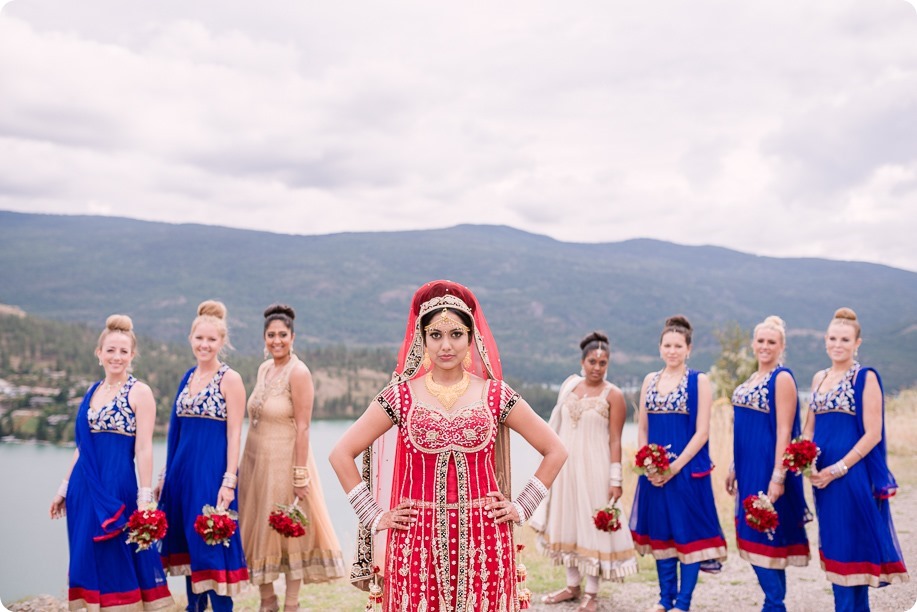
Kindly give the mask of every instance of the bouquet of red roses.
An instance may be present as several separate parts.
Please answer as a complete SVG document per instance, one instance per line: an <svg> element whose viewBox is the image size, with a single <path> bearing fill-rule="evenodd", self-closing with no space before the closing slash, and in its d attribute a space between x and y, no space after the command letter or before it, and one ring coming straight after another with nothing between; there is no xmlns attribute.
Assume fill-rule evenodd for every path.
<svg viewBox="0 0 917 612"><path fill-rule="evenodd" d="M194 524L194 529L205 541L209 545L223 544L227 548L230 544L230 538L236 532L238 515L235 511L205 505L202 509L202 514L197 517Z"/></svg>
<svg viewBox="0 0 917 612"><path fill-rule="evenodd" d="M619 530L622 525L620 519L621 511L616 504L613 504L596 510L592 516L595 527L600 531L609 532L614 532Z"/></svg>
<svg viewBox="0 0 917 612"><path fill-rule="evenodd" d="M814 464L817 457L820 453L820 449L811 441L800 437L792 440L783 454L783 465L787 470L807 476L811 475Z"/></svg>
<svg viewBox="0 0 917 612"><path fill-rule="evenodd" d="M285 537L299 537L305 535L305 528L309 523L308 519L298 505L299 500L297 496L291 505L274 504L279 508L270 513L268 520L269 525L276 531Z"/></svg>
<svg viewBox="0 0 917 612"><path fill-rule="evenodd" d="M168 525L164 511L157 509L155 504L143 509L139 508L132 513L128 520L126 527L128 534L127 543L137 543L137 552L149 549L155 542L161 540L166 534Z"/></svg>
<svg viewBox="0 0 917 612"><path fill-rule="evenodd" d="M668 453L665 447L652 443L644 446L636 452L634 469L637 473L647 475L660 474L664 474L668 472L670 468Z"/></svg>
<svg viewBox="0 0 917 612"><path fill-rule="evenodd" d="M768 496L764 492L760 492L756 495L750 495L743 500L743 508L745 512L745 521L754 530L767 534L768 539L772 540L776 528L779 524L779 518L773 504Z"/></svg>

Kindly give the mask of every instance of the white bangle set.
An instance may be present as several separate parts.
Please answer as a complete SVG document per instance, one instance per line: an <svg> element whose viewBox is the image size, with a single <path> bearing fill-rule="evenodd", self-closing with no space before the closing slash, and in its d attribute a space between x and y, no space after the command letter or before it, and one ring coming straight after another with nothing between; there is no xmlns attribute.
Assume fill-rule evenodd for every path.
<svg viewBox="0 0 917 612"><path fill-rule="evenodd" d="M153 502L152 487L139 487L137 495L137 504L138 508L152 504Z"/></svg>
<svg viewBox="0 0 917 612"><path fill-rule="evenodd" d="M786 471L780 468L774 468L772 472L771 478L771 482L781 485L785 484L786 476Z"/></svg>
<svg viewBox="0 0 917 612"><path fill-rule="evenodd" d="M516 509L520 520L515 523L521 526L531 517L540 503L546 497L548 492L546 487L536 476L532 476L515 500L512 502Z"/></svg>
<svg viewBox="0 0 917 612"><path fill-rule="evenodd" d="M348 500L356 513L359 521L362 525L368 529L373 529L378 526L378 522L384 512L382 508L374 498L367 484L361 481L347 494Z"/></svg>
<svg viewBox="0 0 917 612"><path fill-rule="evenodd" d="M237 484L237 475L233 473L225 472L222 479L222 487L230 488L231 489L235 489Z"/></svg>
<svg viewBox="0 0 917 612"><path fill-rule="evenodd" d="M69 481L68 479L63 479L59 486L57 490L56 495L66 499L68 487Z"/></svg>
<svg viewBox="0 0 917 612"><path fill-rule="evenodd" d="M609 485L613 487L621 487L623 483L623 470L621 462L615 462L610 464L609 473Z"/></svg>

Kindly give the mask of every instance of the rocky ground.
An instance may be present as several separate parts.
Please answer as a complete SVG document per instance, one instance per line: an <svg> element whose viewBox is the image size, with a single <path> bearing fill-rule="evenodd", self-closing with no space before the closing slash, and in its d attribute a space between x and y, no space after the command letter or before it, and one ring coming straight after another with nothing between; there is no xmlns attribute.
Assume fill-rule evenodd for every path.
<svg viewBox="0 0 917 612"><path fill-rule="evenodd" d="M702 574L692 602L691 612L715 611L748 612L761 610L763 596L750 565L742 560L734 550L730 549L729 558L720 574L714 575ZM904 558L912 577L910 582L877 589L870 589L870 604L873 612L899 612L917 609L917 576L913 576L917 561L917 492L913 487L903 487L892 501L893 516ZM785 602L790 612L825 612L833 610L832 590L817 559L817 526L814 521L807 528L815 557L806 568L791 568L787 571L788 593ZM600 610L628 612L648 610L657 602L659 585L654 581L629 580L622 584L602 585ZM577 604L541 605L540 594L535 597L531 610L542 612L571 612L577 609Z"/></svg>

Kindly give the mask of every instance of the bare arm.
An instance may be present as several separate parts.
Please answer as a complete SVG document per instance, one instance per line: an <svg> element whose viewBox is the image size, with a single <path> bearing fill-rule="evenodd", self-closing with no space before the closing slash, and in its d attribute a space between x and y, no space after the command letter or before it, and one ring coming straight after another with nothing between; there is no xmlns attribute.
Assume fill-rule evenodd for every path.
<svg viewBox="0 0 917 612"><path fill-rule="evenodd" d="M226 465L226 472L235 475L238 471L241 440L241 431L245 408L245 391L243 381L237 371L229 369L224 375L220 385L221 391L226 401L227 418L226 427L227 444ZM217 502L218 507L227 508L235 497L235 489L222 485L219 490Z"/></svg>
<svg viewBox="0 0 917 612"><path fill-rule="evenodd" d="M361 483L362 479L355 463L355 458L394 425L378 401L374 401L363 414L342 436L329 454L329 460L344 490L349 493ZM407 530L410 524L415 522L418 511L412 508L412 501L401 502L392 509L381 508L381 516L372 524L375 530L393 529ZM369 495L368 489L364 494Z"/></svg>
<svg viewBox="0 0 917 612"><path fill-rule="evenodd" d="M648 477L651 483L658 486L662 486L681 471L694 457L708 441L709 435L709 428L712 400L712 390L709 380L705 374L699 374L698 379L697 417L695 431L682 452L670 465L670 470L664 474L655 474Z"/></svg>
<svg viewBox="0 0 917 612"><path fill-rule="evenodd" d="M811 409L807 411L806 421L803 427L802 437L810 441L814 439L815 419L815 415ZM814 395L820 382L827 374L825 371L814 374L811 386L811 396L814 397Z"/></svg>
<svg viewBox="0 0 917 612"><path fill-rule="evenodd" d="M520 398L504 421L504 425L517 432L534 448L542 455L542 460L535 472L534 477L543 484L545 488L550 488L567 458L567 450L557 435L542 418L537 415L527 402ZM534 485L530 481L517 498L515 503L507 498L499 490L486 493L491 499L485 506L489 516L494 519L497 524L505 522L519 522L524 517L520 516L521 506L518 501L526 495L526 489ZM537 500L531 504L537 507ZM529 511L535 511L533 506Z"/></svg>
<svg viewBox="0 0 917 612"><path fill-rule="evenodd" d="M136 419L135 456L140 487L151 488L153 463L152 452L152 442L156 408L153 393L147 384L138 382L131 389L129 393L129 402L134 411Z"/></svg>
<svg viewBox="0 0 917 612"><path fill-rule="evenodd" d="M349 492L360 483L361 479L360 473L355 463L355 459L378 438L392 427L393 423L378 402L374 401L354 424L341 436L329 455L329 460L345 492Z"/></svg>
<svg viewBox="0 0 917 612"><path fill-rule="evenodd" d="M521 435L527 442L541 454L543 458L534 474L547 488L551 486L567 458L567 450L557 435L540 416L538 416L526 401L520 398L505 420L504 424Z"/></svg>
<svg viewBox="0 0 917 612"><path fill-rule="evenodd" d="M294 441L293 466L307 466L309 453L309 437L314 398L314 388L311 374L306 365L299 363L290 374L290 380L293 409L293 418L296 432ZM308 485L301 487L294 487L293 494L301 499L305 498L308 493Z"/></svg>
<svg viewBox="0 0 917 612"><path fill-rule="evenodd" d="M776 436L773 471L786 476L786 471L782 463L783 454L791 440L793 422L795 418L798 398L797 388L789 372L784 371L777 374L776 385ZM771 480L768 485L768 495L773 503L783 495L785 488L783 482L778 483Z"/></svg>
<svg viewBox="0 0 917 612"><path fill-rule="evenodd" d="M641 390L638 417L638 448L642 448L648 444L648 417L645 401L648 386L653 374L648 374L645 378Z"/></svg>
<svg viewBox="0 0 917 612"><path fill-rule="evenodd" d="M622 463L622 445L621 441L624 423L626 419L626 405L623 393L618 387L613 385L606 398L609 405L609 453L610 463ZM609 500L617 501L622 496L623 492L622 486L609 484Z"/></svg>

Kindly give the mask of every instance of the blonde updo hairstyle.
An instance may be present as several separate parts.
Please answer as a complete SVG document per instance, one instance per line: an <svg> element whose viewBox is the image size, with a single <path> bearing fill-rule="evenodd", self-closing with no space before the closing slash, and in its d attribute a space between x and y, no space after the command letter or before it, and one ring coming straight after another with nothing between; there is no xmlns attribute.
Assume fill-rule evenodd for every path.
<svg viewBox="0 0 917 612"><path fill-rule="evenodd" d="M770 315L761 322L756 325L753 331L753 341L760 329L771 329L777 331L784 346L778 359L778 363L783 363L784 361L786 350L786 325L784 320L780 317L776 315Z"/></svg>
<svg viewBox="0 0 917 612"><path fill-rule="evenodd" d="M832 320L829 325L836 323L852 326L856 332L856 339L859 339L861 335L861 328L855 312L850 307L843 307L836 310Z"/></svg>
<svg viewBox="0 0 917 612"><path fill-rule="evenodd" d="M132 352L136 355L137 351L137 344L136 337L133 331L133 325L130 317L123 314L114 314L107 317L105 328L101 333L97 342L96 353L100 353L105 340L111 333L122 333L129 337L131 341Z"/></svg>
<svg viewBox="0 0 917 612"><path fill-rule="evenodd" d="M225 306L222 302L214 300L206 300L199 305L197 311L197 316L192 323L189 338L193 336L194 331L199 324L205 322L213 324L217 328L223 343L218 355L222 356L226 349L233 348L229 339L228 328L226 323L227 311Z"/></svg>

